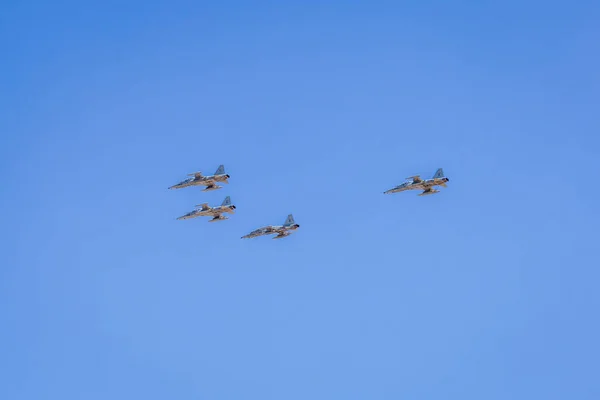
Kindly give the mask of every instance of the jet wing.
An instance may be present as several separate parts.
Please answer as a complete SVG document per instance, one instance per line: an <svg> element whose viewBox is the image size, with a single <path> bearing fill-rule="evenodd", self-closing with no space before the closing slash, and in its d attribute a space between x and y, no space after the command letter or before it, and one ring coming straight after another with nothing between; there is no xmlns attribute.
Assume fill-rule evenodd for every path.
<svg viewBox="0 0 600 400"><path fill-rule="evenodd" d="M414 184L415 183L419 183L423 181L420 179L420 175L414 175L416 176L412 176L405 179L410 180L412 180Z"/></svg>
<svg viewBox="0 0 600 400"><path fill-rule="evenodd" d="M430 187L428 187L422 192L418 194L418 196L433 195L431 194L439 193L439 191L434 189Z"/></svg>
<svg viewBox="0 0 600 400"><path fill-rule="evenodd" d="M260 235L267 235L275 233L277 233L277 231L271 226L268 226L258 229Z"/></svg>
<svg viewBox="0 0 600 400"><path fill-rule="evenodd" d="M211 208L209 207L208 203L203 203L199 205L197 205L195 206L202 209L203 210L207 210Z"/></svg>

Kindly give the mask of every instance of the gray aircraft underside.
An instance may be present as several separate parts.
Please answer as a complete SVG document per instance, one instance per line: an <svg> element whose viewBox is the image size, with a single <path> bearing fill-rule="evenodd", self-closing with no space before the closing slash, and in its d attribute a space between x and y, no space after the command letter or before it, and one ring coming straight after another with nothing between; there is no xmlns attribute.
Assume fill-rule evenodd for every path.
<svg viewBox="0 0 600 400"><path fill-rule="evenodd" d="M446 183L449 181L449 178L445 177L442 168L439 168L431 179L423 180L418 175L407 178L408 181L384 192L384 194L389 194L401 192L409 190L421 190L423 191L417 195L421 196L434 194L440 191L435 189L435 186L447 187Z"/></svg>
<svg viewBox="0 0 600 400"><path fill-rule="evenodd" d="M286 220L283 225L277 226L271 225L257 229L244 236L240 237L243 239L250 238L272 234L277 234L271 239L279 239L288 236L301 226L295 222L292 214L289 214Z"/></svg>
<svg viewBox="0 0 600 400"><path fill-rule="evenodd" d="M217 182L228 184L228 180L231 176L229 174L225 174L224 167L223 165L220 165L213 175L208 176L204 176L199 172L189 174L187 175L191 177L172 186L168 189L179 189L188 187L193 186L205 186L207 187L201 191L208 191L217 190L223 187L217 184Z"/></svg>

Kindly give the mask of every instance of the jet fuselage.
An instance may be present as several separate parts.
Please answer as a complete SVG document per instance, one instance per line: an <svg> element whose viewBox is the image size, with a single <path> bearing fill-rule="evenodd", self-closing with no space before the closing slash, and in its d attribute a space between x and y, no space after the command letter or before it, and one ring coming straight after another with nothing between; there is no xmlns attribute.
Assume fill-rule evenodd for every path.
<svg viewBox="0 0 600 400"><path fill-rule="evenodd" d="M199 209L194 210L176 219L181 220L195 218L201 216L210 216L217 217L221 216L221 214L225 213L234 214L236 207L235 205L231 205L227 206L219 206L211 208L205 210Z"/></svg>
<svg viewBox="0 0 600 400"><path fill-rule="evenodd" d="M225 174L221 175L205 176L199 178L195 177L191 177L172 186L168 189L178 189L193 186L203 185L206 186L212 183L216 182L220 182L229 183L226 181L230 178L230 174Z"/></svg>
<svg viewBox="0 0 600 400"><path fill-rule="evenodd" d="M446 184L450 179L446 177L441 178L437 178L424 180L420 182L415 183L411 182L405 182L401 184L396 187L385 192L387 194L400 192L408 190L424 190L431 187L436 186L442 186Z"/></svg>
<svg viewBox="0 0 600 400"><path fill-rule="evenodd" d="M288 226L268 226L261 228L257 229L246 235L241 238L252 238L265 235L272 234L279 234L274 238L281 238L286 236L300 227L301 226L295 223Z"/></svg>

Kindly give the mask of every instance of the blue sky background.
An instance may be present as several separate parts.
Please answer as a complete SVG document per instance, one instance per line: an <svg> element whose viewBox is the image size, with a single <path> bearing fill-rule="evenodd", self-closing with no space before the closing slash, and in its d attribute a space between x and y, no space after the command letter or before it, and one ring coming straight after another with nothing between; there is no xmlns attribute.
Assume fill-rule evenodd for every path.
<svg viewBox="0 0 600 400"><path fill-rule="evenodd" d="M0 223L0 399L461 399L598 399L600 346L597 184L600 138L600 3L589 1L424 2L418 1L161 2L155 0L126 2L3 2L0 8ZM384 196L382 192L416 173L428 178L440 166L450 178L449 187L436 196L417 197L415 192ZM198 189L166 190L194 170L212 173L222 162L232 177L224 190L204 193ZM218 204L229 194L239 211L224 223L208 224L206 219L174 220L203 201ZM290 212L302 228L286 240L239 240L242 235L265 224L280 224Z"/></svg>

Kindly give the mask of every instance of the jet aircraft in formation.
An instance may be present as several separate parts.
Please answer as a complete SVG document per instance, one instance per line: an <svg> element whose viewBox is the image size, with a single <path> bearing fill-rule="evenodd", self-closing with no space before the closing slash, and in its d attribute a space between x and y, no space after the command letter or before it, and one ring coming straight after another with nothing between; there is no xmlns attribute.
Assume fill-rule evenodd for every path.
<svg viewBox="0 0 600 400"><path fill-rule="evenodd" d="M292 214L289 214L283 225L279 226L275 226L271 225L267 226L257 229L246 235L240 238L244 239L247 238L252 238L265 235L274 234L278 234L271 239L279 239L288 236L301 226L295 222Z"/></svg>
<svg viewBox="0 0 600 400"><path fill-rule="evenodd" d="M210 191L219 189L223 187L217 185L217 182L229 183L230 174L225 174L224 165L220 165L213 176L204 176L199 172L188 174L192 177L168 188L170 189L179 189L194 186L206 186L202 191ZM220 206L210 207L207 202L195 206L195 209L177 218L177 220L181 220L190 219L202 216L213 217L207 222L214 222L229 219L224 213L235 214L236 205L231 204L230 196L227 196ZM295 223L291 213L282 226L269 226L258 229L243 237L247 238L270 234L277 234L273 239L279 239L288 236L301 225Z"/></svg>
<svg viewBox="0 0 600 400"><path fill-rule="evenodd" d="M406 178L408 181L384 192L384 194L390 194L410 190L424 190L418 196L430 195L440 192L434 188L437 186L447 187L446 184L450 178L445 177L442 168L439 168L431 179L422 180L419 175Z"/></svg>
<svg viewBox="0 0 600 400"><path fill-rule="evenodd" d="M222 186L218 186L216 182L221 182L227 184L230 177L230 175L225 173L223 165L220 165L214 174L209 176L203 176L201 172L196 172L187 175L192 177L172 186L168 189L179 189L188 187L193 186L207 186L201 191L208 191L217 190L223 187Z"/></svg>
<svg viewBox="0 0 600 400"><path fill-rule="evenodd" d="M384 194L389 194L411 190L421 190L420 196L428 195L440 192L434 186L447 187L446 183L450 180L444 174L443 169L439 168L431 179L422 180L419 175L417 175L407 178L407 181L384 192ZM199 172L188 174L192 177L168 188L170 189L177 189L194 186L206 186L202 191L210 191L222 188L216 182L229 183L230 174L225 174L224 166L220 165L214 174L209 176L204 176ZM230 196L227 196L220 206L210 207L207 202L196 206L196 209L178 218L180 220L195 218L201 216L207 216L214 217L209 222L219 221L228 219L223 213L234 214L236 206L231 204ZM283 225L278 226L270 225L257 229L242 237L242 239L251 238L272 234L276 235L272 239L280 239L288 236L301 226L294 221L293 215L289 214Z"/></svg>
<svg viewBox="0 0 600 400"><path fill-rule="evenodd" d="M227 196L224 200L220 206L210 207L207 202L196 206L196 209L176 219L181 220L195 218L201 216L212 216L213 218L207 222L212 222L224 220L229 218L222 214L227 213L234 214L234 210L237 209L235 205L231 204L230 196Z"/></svg>

